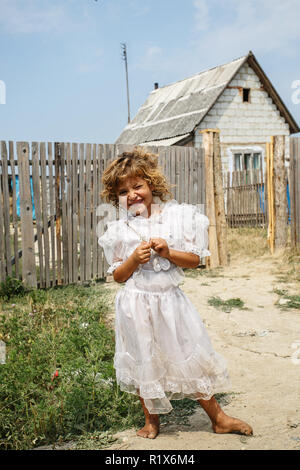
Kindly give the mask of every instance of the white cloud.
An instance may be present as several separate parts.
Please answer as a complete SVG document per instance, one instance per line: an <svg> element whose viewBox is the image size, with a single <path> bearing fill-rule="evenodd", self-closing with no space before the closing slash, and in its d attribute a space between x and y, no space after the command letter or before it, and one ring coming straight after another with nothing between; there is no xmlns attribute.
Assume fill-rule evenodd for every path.
<svg viewBox="0 0 300 470"><path fill-rule="evenodd" d="M201 31L207 30L209 28L210 22L210 15L209 6L207 0L194 0L194 6L196 9L195 21L196 23L196 30Z"/></svg>
<svg viewBox="0 0 300 470"><path fill-rule="evenodd" d="M195 15L195 25L199 32L194 32L193 44L199 52L209 55L211 48L217 49L225 55L223 51L230 51L232 58L246 54L250 49L260 53L268 53L273 52L291 54L293 42L300 39L299 19L300 15L300 0L246 0L227 0L223 2L219 0L211 0L207 2L195 0L194 5L196 10ZM204 28L205 16L211 19L209 30ZM199 7L204 10L203 21L199 21Z"/></svg>
<svg viewBox="0 0 300 470"><path fill-rule="evenodd" d="M163 50L159 46L153 45L149 45L146 50L142 60L138 67L144 70L154 70L161 69L162 65L165 61L161 59L163 59Z"/></svg>
<svg viewBox="0 0 300 470"><path fill-rule="evenodd" d="M64 32L71 28L79 27L78 21L77 24L72 17L72 10L70 6L75 7L73 0L68 0L64 2L52 0L51 2L38 0L1 0L0 25L0 30L6 33L21 34L25 34L47 32Z"/></svg>
<svg viewBox="0 0 300 470"><path fill-rule="evenodd" d="M300 35L299 21L300 15L300 0L243 0L193 0L194 16L189 38L185 40L180 48L174 49L170 46L161 48L160 43L149 45L145 52L142 60L136 67L151 73L162 84L167 84L187 77L207 69L230 61L245 55L252 50L264 68L264 62L262 58L270 57L271 62L276 60L280 68L280 61L285 64L285 70L280 72L282 87L285 74L290 73L286 68L295 69L295 65L291 66L292 60L298 60Z"/></svg>

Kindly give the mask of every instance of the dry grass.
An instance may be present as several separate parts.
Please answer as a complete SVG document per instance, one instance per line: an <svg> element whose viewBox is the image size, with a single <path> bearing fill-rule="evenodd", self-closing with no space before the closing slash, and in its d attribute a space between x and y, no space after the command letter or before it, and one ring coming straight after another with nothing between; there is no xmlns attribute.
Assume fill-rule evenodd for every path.
<svg viewBox="0 0 300 470"><path fill-rule="evenodd" d="M279 282L285 283L294 282L300 282L300 247L296 248L291 247L290 234L290 227L288 227L287 244L284 249L278 250L272 255L271 255L267 239L267 228L243 227L239 227L237 228L228 228L227 232L228 252L230 255L231 260L237 261L238 260L249 259L253 260L259 258L272 259L275 269L274 274L276 274Z"/></svg>
<svg viewBox="0 0 300 470"><path fill-rule="evenodd" d="M245 227L238 227L236 228L228 228L227 233L228 253L230 253L231 259L245 258L246 257L253 258L260 257L269 253L269 249L267 241L267 228Z"/></svg>

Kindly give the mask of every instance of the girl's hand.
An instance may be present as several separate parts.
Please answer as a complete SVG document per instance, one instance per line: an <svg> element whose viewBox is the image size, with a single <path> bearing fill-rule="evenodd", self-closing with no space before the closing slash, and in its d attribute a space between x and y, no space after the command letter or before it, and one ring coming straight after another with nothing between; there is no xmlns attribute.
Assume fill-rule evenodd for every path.
<svg viewBox="0 0 300 470"><path fill-rule="evenodd" d="M144 241L134 250L133 255L133 256L136 262L140 263L138 264L143 264L147 263L150 259L151 251L151 247L150 243Z"/></svg>
<svg viewBox="0 0 300 470"><path fill-rule="evenodd" d="M170 255L169 248L167 243L165 239L159 238L151 238L150 240L151 248L153 248L159 256L166 258Z"/></svg>

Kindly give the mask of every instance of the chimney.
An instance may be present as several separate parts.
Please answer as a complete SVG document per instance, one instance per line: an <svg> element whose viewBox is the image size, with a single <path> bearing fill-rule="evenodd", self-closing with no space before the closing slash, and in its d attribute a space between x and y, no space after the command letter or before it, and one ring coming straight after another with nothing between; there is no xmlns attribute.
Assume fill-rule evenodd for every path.
<svg viewBox="0 0 300 470"><path fill-rule="evenodd" d="M157 90L159 87L159 85L156 81L154 84L154 90Z"/></svg>

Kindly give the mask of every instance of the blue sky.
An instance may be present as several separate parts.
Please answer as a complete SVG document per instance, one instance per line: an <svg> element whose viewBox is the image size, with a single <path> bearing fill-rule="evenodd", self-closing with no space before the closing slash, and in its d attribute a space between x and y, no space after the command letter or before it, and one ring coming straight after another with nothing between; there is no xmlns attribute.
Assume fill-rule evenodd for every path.
<svg viewBox="0 0 300 470"><path fill-rule="evenodd" d="M299 46L300 42L300 0L71 0L0 0L0 79L6 84L6 104L0 104L0 140L51 141L61 141L113 143L127 123L127 107L124 63L121 59L121 41L127 44L131 109L132 119L157 81L162 86L245 55L251 49L299 125L300 121L300 105L292 102L292 83L300 78Z"/></svg>

